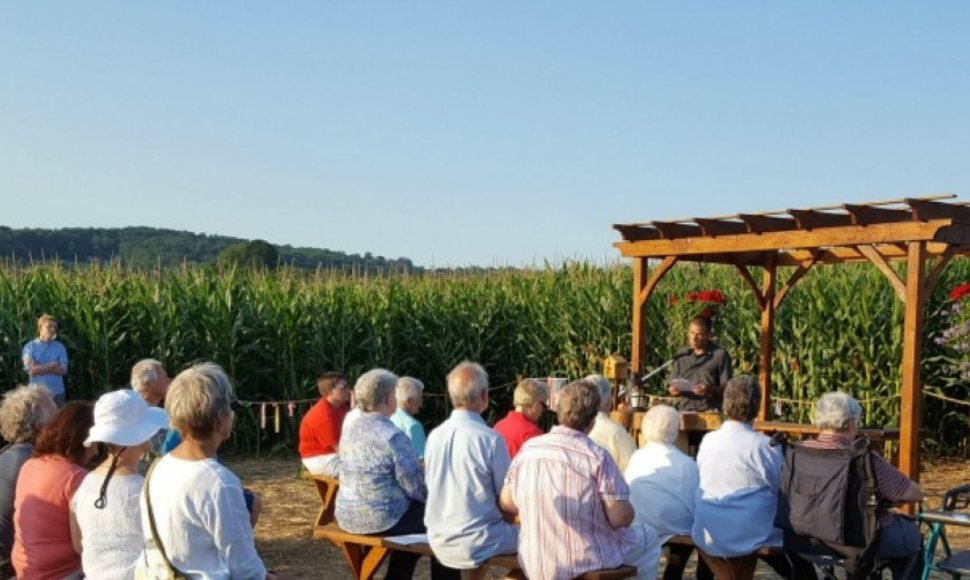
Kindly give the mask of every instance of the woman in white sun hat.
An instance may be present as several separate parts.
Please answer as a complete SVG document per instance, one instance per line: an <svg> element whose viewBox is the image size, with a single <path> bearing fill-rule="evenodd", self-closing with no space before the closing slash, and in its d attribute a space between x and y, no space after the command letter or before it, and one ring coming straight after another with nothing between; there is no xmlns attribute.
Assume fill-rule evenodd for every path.
<svg viewBox="0 0 970 580"><path fill-rule="evenodd" d="M106 459L86 476L71 501L72 540L82 556L82 568L86 577L108 580L133 579L136 560L144 546L139 501L144 479L138 472L139 461L149 446L150 438L169 424L165 410L147 405L141 396L128 388L107 393L100 397L94 407L94 422L84 446L99 444L107 454Z"/></svg>

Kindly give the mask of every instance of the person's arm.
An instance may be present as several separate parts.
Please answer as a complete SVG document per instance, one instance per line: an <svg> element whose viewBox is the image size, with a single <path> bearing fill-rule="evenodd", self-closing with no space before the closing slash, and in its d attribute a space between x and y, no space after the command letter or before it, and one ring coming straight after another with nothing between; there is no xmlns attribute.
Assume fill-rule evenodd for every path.
<svg viewBox="0 0 970 580"><path fill-rule="evenodd" d="M924 497L924 494L919 484L910 480L909 485L903 493L899 500L901 502L916 502L923 501Z"/></svg>
<svg viewBox="0 0 970 580"><path fill-rule="evenodd" d="M630 526L633 522L634 516L634 511L631 503L627 500L608 500L604 499L602 502L605 514L611 526L616 529Z"/></svg>
<svg viewBox="0 0 970 580"><path fill-rule="evenodd" d="M66 375L68 371L68 359L66 349L61 343L57 343L59 347L57 350L57 360L51 363L52 366L49 372L53 374Z"/></svg>
<svg viewBox="0 0 970 580"><path fill-rule="evenodd" d="M70 505L69 514L70 538L75 552L80 556L82 552L82 534L77 520L73 500Z"/></svg>
<svg viewBox="0 0 970 580"><path fill-rule="evenodd" d="M224 478L208 490L193 490L203 496L211 494L210 498L200 497L200 507L205 527L212 536L213 542L222 560L229 567L229 578L273 578L266 569L256 550L253 532L242 489L238 481L230 482Z"/></svg>
<svg viewBox="0 0 970 580"><path fill-rule="evenodd" d="M410 425L407 435L419 460L423 461L426 443L426 439L423 426L420 422L416 421Z"/></svg>
<svg viewBox="0 0 970 580"><path fill-rule="evenodd" d="M514 500L510 482L507 481L503 487L499 499L499 503L501 510L512 515L517 515L519 512L518 508Z"/></svg>
<svg viewBox="0 0 970 580"><path fill-rule="evenodd" d="M427 502L427 488L425 483L424 472L412 447L410 441L403 432L396 429L388 443L393 459L396 480L407 496L413 500L421 502Z"/></svg>

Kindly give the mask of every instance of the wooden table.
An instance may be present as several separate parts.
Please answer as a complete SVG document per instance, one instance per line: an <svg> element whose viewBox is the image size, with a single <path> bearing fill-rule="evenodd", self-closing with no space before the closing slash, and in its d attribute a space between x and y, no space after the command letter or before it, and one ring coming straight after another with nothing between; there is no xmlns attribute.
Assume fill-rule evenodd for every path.
<svg viewBox="0 0 970 580"><path fill-rule="evenodd" d="M719 413L707 412L703 413L681 413L681 429L676 445L684 451L688 452L687 441L690 433L714 431L721 426L724 417ZM893 464L897 466L900 432L899 428L868 428L859 430L859 435L869 439L871 448L890 460ZM820 429L813 425L775 421L755 421L754 427L757 431L770 435L777 433L785 433L790 440L799 440L816 436L820 433ZM615 414L614 418L629 429L630 434L641 448L644 442L640 436L640 429L645 412L628 412L625 417Z"/></svg>

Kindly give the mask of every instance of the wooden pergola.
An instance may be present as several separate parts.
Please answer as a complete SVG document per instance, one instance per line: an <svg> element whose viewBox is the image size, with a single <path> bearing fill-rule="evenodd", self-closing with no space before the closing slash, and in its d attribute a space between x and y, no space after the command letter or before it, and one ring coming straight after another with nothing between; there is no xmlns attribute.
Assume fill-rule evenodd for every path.
<svg viewBox="0 0 970 580"><path fill-rule="evenodd" d="M733 265L754 294L760 310L760 342L759 379L763 390L759 419L769 419L774 323L775 313L793 286L815 265L871 261L886 277L905 307L903 338L899 468L916 481L919 474L919 435L922 425L920 366L920 343L925 304L947 263L957 255L970 254L970 206L948 201L953 195L936 196L738 215L613 225L624 238L613 245L625 256L633 259L632 344L631 370L641 376L644 370L646 304L661 279L680 261ZM795 270L779 285L778 270L786 266ZM891 265L891 261L905 261L907 266L902 277ZM751 267L761 267L763 271L760 283L751 272Z"/></svg>

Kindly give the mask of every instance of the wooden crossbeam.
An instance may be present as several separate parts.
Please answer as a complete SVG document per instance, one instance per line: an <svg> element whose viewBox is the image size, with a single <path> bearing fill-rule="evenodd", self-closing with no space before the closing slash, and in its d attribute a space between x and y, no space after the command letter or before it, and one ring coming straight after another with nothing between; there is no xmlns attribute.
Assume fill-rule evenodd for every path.
<svg viewBox="0 0 970 580"><path fill-rule="evenodd" d="M653 227L637 225L627 225L617 224L612 227L620 232L624 239L633 241L646 240L651 240L660 239L661 235L660 231Z"/></svg>
<svg viewBox="0 0 970 580"><path fill-rule="evenodd" d="M850 215L846 214L838 214L811 210L789 209L788 213L794 217L800 229L809 230L820 228L835 227L852 225L852 219Z"/></svg>
<svg viewBox="0 0 970 580"><path fill-rule="evenodd" d="M844 208L848 211L854 225L870 225L878 223L892 223L913 220L913 214L910 210L891 209L866 205L848 204L844 204Z"/></svg>
<svg viewBox="0 0 970 580"><path fill-rule="evenodd" d="M731 234L741 234L748 233L748 228L745 223L741 222L715 219L697 218L695 221L700 227L703 234L709 236L715 236Z"/></svg>
<svg viewBox="0 0 970 580"><path fill-rule="evenodd" d="M956 222L963 223L970 223L970 207L960 204L951 204L923 199L909 198L904 201L912 208L914 218L923 221L951 218Z"/></svg>
<svg viewBox="0 0 970 580"><path fill-rule="evenodd" d="M767 233L759 235L732 235L715 238L703 237L687 239L670 239L634 242L623 241L613 244L626 256L659 257L677 255L684 257L719 253L776 252L780 249L796 249L827 248L865 244L886 244L904 241L930 241L956 243L970 245L970 225L950 225L949 220L935 220L927 222L914 221L866 226L850 226L808 231L790 231Z"/></svg>
<svg viewBox="0 0 970 580"><path fill-rule="evenodd" d="M742 220L748 227L751 233L761 234L762 233L795 230L799 227L795 220L788 218L775 217L756 214L739 214L738 218Z"/></svg>
<svg viewBox="0 0 970 580"><path fill-rule="evenodd" d="M754 294L758 303L760 309L764 310L765 303L765 299L761 289L746 266L738 263L734 263L735 268L747 284Z"/></svg>
<svg viewBox="0 0 970 580"><path fill-rule="evenodd" d="M687 224L671 222L660 222L656 221L651 223L661 234L663 238L671 239L689 237L696 237L704 235L699 226Z"/></svg>

